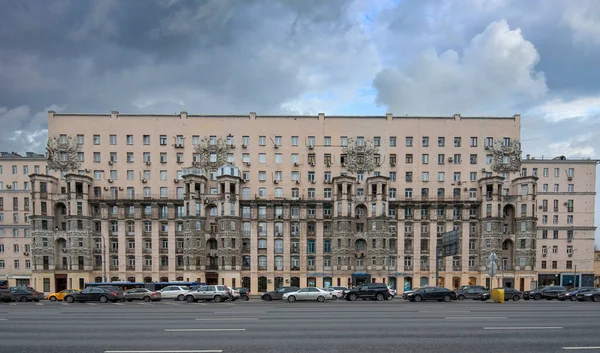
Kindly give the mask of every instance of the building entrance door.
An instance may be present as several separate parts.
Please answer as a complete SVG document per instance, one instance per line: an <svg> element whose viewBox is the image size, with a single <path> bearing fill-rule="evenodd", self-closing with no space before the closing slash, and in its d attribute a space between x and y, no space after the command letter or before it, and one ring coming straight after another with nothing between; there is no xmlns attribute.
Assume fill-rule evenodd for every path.
<svg viewBox="0 0 600 353"><path fill-rule="evenodd" d="M55 291L58 292L67 289L67 275L65 274L55 274Z"/></svg>
<svg viewBox="0 0 600 353"><path fill-rule="evenodd" d="M209 285L218 285L218 273L206 273L206 284Z"/></svg>

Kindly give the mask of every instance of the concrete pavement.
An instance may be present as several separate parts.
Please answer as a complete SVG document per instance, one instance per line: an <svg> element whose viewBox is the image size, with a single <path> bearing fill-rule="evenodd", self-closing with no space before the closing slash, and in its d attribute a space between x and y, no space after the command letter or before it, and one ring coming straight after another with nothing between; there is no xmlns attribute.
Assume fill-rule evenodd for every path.
<svg viewBox="0 0 600 353"><path fill-rule="evenodd" d="M325 303L307 302L290 303L281 301L265 302L257 300L229 303L186 303L170 301L151 303L53 303L49 302L0 304L0 351L14 353L37 352L90 352L198 353L205 352L378 352L506 352L510 351L533 352L579 352L600 351L600 305L595 303L532 301L508 302L504 304L485 303L476 301L411 303L400 299L381 302L362 301L354 302L338 301Z"/></svg>

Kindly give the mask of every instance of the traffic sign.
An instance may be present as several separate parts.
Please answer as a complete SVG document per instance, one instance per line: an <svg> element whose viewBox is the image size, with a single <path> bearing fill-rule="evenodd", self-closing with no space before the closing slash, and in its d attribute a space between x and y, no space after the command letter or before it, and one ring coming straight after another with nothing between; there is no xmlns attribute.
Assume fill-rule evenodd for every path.
<svg viewBox="0 0 600 353"><path fill-rule="evenodd" d="M496 263L497 263L498 259L497 254L496 256L495 252L492 252L488 257L486 262L488 265L489 266L491 262Z"/></svg>
<svg viewBox="0 0 600 353"><path fill-rule="evenodd" d="M497 273L498 267L497 263L493 262L492 261L491 265L488 265L488 273L490 277L494 277Z"/></svg>

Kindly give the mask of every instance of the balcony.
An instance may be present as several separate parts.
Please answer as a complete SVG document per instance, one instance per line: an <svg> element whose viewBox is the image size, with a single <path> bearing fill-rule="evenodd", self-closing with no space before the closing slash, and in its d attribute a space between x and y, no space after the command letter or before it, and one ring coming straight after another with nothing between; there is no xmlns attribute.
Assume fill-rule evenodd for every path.
<svg viewBox="0 0 600 353"><path fill-rule="evenodd" d="M160 265L159 267L159 271L168 271L169 268L168 267L170 266L166 265Z"/></svg>
<svg viewBox="0 0 600 353"><path fill-rule="evenodd" d="M119 270L119 266L117 265L110 265L110 270L113 271L117 271Z"/></svg>
<svg viewBox="0 0 600 353"><path fill-rule="evenodd" d="M150 265L144 265L143 267L142 265L142 270L145 271L152 271L152 266Z"/></svg>
<svg viewBox="0 0 600 353"><path fill-rule="evenodd" d="M151 219L152 217L152 213L144 213L143 215L143 219Z"/></svg>
<svg viewBox="0 0 600 353"><path fill-rule="evenodd" d="M462 266L458 265L453 265L453 271L457 272L462 270Z"/></svg>
<svg viewBox="0 0 600 353"><path fill-rule="evenodd" d="M242 271L247 271L251 270L251 267L248 265L243 265L242 267Z"/></svg>
<svg viewBox="0 0 600 353"><path fill-rule="evenodd" d="M97 271L102 270L102 265L97 264L93 266L93 270Z"/></svg>
<svg viewBox="0 0 600 353"><path fill-rule="evenodd" d="M214 264L210 264L206 266L206 270L218 270L219 268L219 266Z"/></svg>
<svg viewBox="0 0 600 353"><path fill-rule="evenodd" d="M424 271L429 271L430 267L428 264L422 264L421 266L421 270Z"/></svg>
<svg viewBox="0 0 600 353"><path fill-rule="evenodd" d="M183 254L184 250L184 248L183 247L179 247L177 248L176 249L176 254Z"/></svg>
<svg viewBox="0 0 600 353"><path fill-rule="evenodd" d="M150 231L143 231L142 236L145 237L150 237L152 236L152 232Z"/></svg>
<svg viewBox="0 0 600 353"><path fill-rule="evenodd" d="M175 269L178 270L184 270L184 266L182 265L176 265Z"/></svg>
<svg viewBox="0 0 600 353"><path fill-rule="evenodd" d="M421 249L421 254L429 254L429 250L427 249Z"/></svg>
<svg viewBox="0 0 600 353"><path fill-rule="evenodd" d="M299 248L297 247L292 247L290 251L293 254L299 254Z"/></svg>
<svg viewBox="0 0 600 353"><path fill-rule="evenodd" d="M112 248L108 251L112 254L118 254L118 248Z"/></svg>
<svg viewBox="0 0 600 353"><path fill-rule="evenodd" d="M143 254L151 254L152 252L152 248L143 248Z"/></svg>
<svg viewBox="0 0 600 353"><path fill-rule="evenodd" d="M251 251L251 250L250 246L243 246L242 248L242 252L245 253L250 253Z"/></svg>
<svg viewBox="0 0 600 353"><path fill-rule="evenodd" d="M135 265L128 265L127 268L128 271L135 271Z"/></svg>
<svg viewBox="0 0 600 353"><path fill-rule="evenodd" d="M159 233L159 236L163 237L167 237L168 235L168 231L163 231L162 229Z"/></svg>
<svg viewBox="0 0 600 353"><path fill-rule="evenodd" d="M168 254L168 248L160 248L159 253L162 254Z"/></svg>
<svg viewBox="0 0 600 353"><path fill-rule="evenodd" d="M127 248L126 250L126 254L135 254L135 248Z"/></svg>
<svg viewBox="0 0 600 353"><path fill-rule="evenodd" d="M100 254L102 253L102 249L100 248L94 248L94 253L96 254Z"/></svg>

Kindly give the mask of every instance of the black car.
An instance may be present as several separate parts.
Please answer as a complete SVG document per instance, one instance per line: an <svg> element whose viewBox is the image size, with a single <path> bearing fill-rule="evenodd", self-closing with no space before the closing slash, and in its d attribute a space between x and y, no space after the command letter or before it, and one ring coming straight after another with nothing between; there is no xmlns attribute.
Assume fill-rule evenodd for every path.
<svg viewBox="0 0 600 353"><path fill-rule="evenodd" d="M485 288L481 286L472 286L474 287L467 288L462 290L460 289L456 291L458 301L459 300L471 299L475 300L479 299L479 295L486 292Z"/></svg>
<svg viewBox="0 0 600 353"><path fill-rule="evenodd" d="M6 287L2 286L0 286L0 301L5 302L10 302L11 300L11 290Z"/></svg>
<svg viewBox="0 0 600 353"><path fill-rule="evenodd" d="M76 301L80 302L93 301L99 301L103 303L110 301L115 302L120 301L119 297L117 292L105 288L97 287L88 287L80 292L74 293L69 294L64 297L64 301L68 303L72 303Z"/></svg>
<svg viewBox="0 0 600 353"><path fill-rule="evenodd" d="M504 290L504 301L512 300L515 301L519 301L523 296L523 292L520 291L513 288L506 287L504 288L494 288L496 289L500 289ZM489 291L485 291L479 295L478 299L484 301L489 300L491 297L491 292Z"/></svg>
<svg viewBox="0 0 600 353"><path fill-rule="evenodd" d="M434 300L448 302L452 300L456 300L457 296L455 292L443 287L426 287L417 290L407 295L407 299L414 302L429 301Z"/></svg>
<svg viewBox="0 0 600 353"><path fill-rule="evenodd" d="M576 294L579 301L587 301L600 302L600 288L595 288L591 291Z"/></svg>
<svg viewBox="0 0 600 353"><path fill-rule="evenodd" d="M550 300L558 298L558 294L566 292L566 287L562 286L556 286L552 285L554 286L549 286L543 287L533 290L527 291L523 294L523 298L526 300L532 299L535 300L545 299Z"/></svg>
<svg viewBox="0 0 600 353"><path fill-rule="evenodd" d="M293 286L289 286L285 287L281 287L273 291L263 293L260 298L266 301L277 300L281 300L283 295L286 293L299 291L297 290L301 289L298 287Z"/></svg>
<svg viewBox="0 0 600 353"><path fill-rule="evenodd" d="M345 291L343 295L345 299L350 301L354 301L360 298L365 300L369 299L376 300L380 301L385 300L391 297L390 291L388 287L385 283L367 283L351 289Z"/></svg>
<svg viewBox="0 0 600 353"><path fill-rule="evenodd" d="M234 290L238 291L241 300L245 301L249 300L250 290L247 288L239 287L241 288L235 288Z"/></svg>
<svg viewBox="0 0 600 353"><path fill-rule="evenodd" d="M576 287L568 290L562 293L558 293L557 299L560 301L564 301L568 300L573 301L578 301L577 294L581 293L585 293L593 291L596 288L592 287L582 287L578 288Z"/></svg>
<svg viewBox="0 0 600 353"><path fill-rule="evenodd" d="M24 302L31 301L38 302L43 299L45 298L44 294L33 290L17 289L13 289L15 290L12 290L10 295L11 297L10 301L17 301Z"/></svg>

